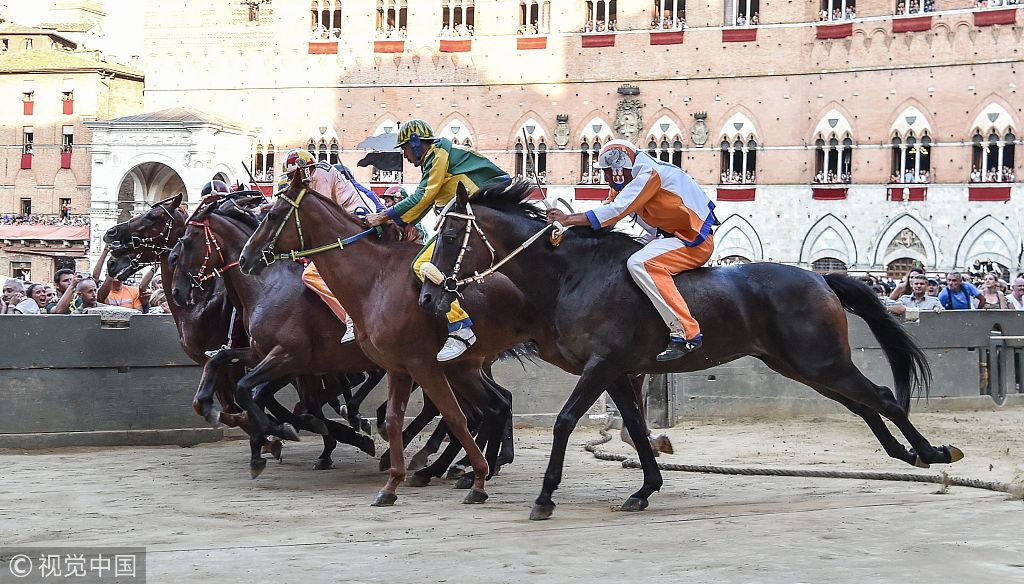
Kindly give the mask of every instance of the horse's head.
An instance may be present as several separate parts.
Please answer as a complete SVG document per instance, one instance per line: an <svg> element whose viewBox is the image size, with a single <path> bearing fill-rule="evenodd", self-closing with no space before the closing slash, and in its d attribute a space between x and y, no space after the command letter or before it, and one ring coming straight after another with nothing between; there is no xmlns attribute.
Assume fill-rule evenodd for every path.
<svg viewBox="0 0 1024 584"><path fill-rule="evenodd" d="M214 280L230 269L238 265L233 256L254 227L255 219L246 220L239 218L241 222L229 220L235 213L246 214L246 210L236 207L221 214L221 208L235 202L236 197L230 196L206 202L190 217L181 236L171 251L167 262L172 269L171 294L175 302L180 305L196 304L198 294L208 293L214 286Z"/></svg>
<svg viewBox="0 0 1024 584"><path fill-rule="evenodd" d="M120 280L126 279L146 264L158 262L174 243L184 224L184 217L178 210L182 197L182 193L155 204L147 211L109 229L105 232L103 240L110 245L110 256L107 266L107 272Z"/></svg>
<svg viewBox="0 0 1024 584"><path fill-rule="evenodd" d="M268 266L276 261L276 250L298 250L304 248L304 241L301 232L301 221L298 217L299 207L306 193L300 173L295 171L287 189L278 192L263 220L244 246L239 258L239 266L242 272L249 275L258 275ZM293 223L292 227L288 229L289 223Z"/></svg>
<svg viewBox="0 0 1024 584"><path fill-rule="evenodd" d="M437 233L435 247L431 261L422 266L420 272L424 279L419 298L419 303L422 308L435 315L442 315L450 311L450 306L458 292L458 272L469 273L486 268L486 259L494 256L487 253L490 248L485 245L474 246L475 217L469 204L469 194L464 185L460 182L457 186L456 196L442 212L439 228ZM480 258L474 252L476 247L480 248Z"/></svg>

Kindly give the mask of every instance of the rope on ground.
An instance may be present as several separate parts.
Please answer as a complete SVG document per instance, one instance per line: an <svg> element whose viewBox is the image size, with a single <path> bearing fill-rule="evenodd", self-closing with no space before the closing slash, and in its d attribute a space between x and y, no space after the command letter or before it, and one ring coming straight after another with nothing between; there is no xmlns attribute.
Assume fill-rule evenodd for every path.
<svg viewBox="0 0 1024 584"><path fill-rule="evenodd" d="M1024 486L998 482L950 476L946 472L936 475L905 473L854 471L795 470L764 467L731 467L704 465L658 463L657 468L664 471L671 471L712 474L759 476L775 476L875 480L931 483L943 485L944 488L951 486L960 486L1007 493L1019 498L1024 496ZM604 452L596 446L612 441L612 435L607 431L613 426L611 421L599 431L602 437L588 442L584 446L585 450L594 454L596 459L610 461L621 461L623 468L643 468L638 460L629 456Z"/></svg>

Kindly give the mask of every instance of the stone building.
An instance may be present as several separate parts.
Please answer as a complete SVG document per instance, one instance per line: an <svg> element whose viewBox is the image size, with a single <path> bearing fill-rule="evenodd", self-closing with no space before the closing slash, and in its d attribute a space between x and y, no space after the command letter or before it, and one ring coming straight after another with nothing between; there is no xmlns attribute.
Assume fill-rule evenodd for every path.
<svg viewBox="0 0 1024 584"><path fill-rule="evenodd" d="M146 110L185 106L241 121L253 137L249 160L261 178L273 178L273 155L295 146L308 146L324 159L340 158L351 166L366 153L357 146L368 136L395 131L399 122L416 116L430 121L438 132L488 155L514 175L539 175L550 193L590 206L606 195L591 169L595 151L610 138L626 136L662 158L680 164L708 189L718 206L717 255L724 259L785 262L810 268L900 273L916 261L939 271L987 258L1017 272L1021 261L1021 147L1020 49L1023 33L1019 5L969 0L806 0L784 4L759 0L540 0L254 0L250 2L181 1L149 4L146 13ZM419 172L407 166L405 176L359 169L362 179L418 181Z"/></svg>
<svg viewBox="0 0 1024 584"><path fill-rule="evenodd" d="M98 59L96 53L76 51L77 44L52 29L33 28L0 22L0 157L0 274L13 275L36 281L49 281L57 268L68 267L86 270L90 236L89 216L91 209L91 133L84 122L138 112L142 105L143 76L140 71Z"/></svg>

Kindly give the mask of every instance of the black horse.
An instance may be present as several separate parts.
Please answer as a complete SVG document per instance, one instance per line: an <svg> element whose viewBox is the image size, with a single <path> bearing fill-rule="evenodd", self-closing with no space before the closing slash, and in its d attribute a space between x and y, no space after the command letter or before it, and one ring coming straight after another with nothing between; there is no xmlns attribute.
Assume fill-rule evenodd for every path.
<svg viewBox="0 0 1024 584"><path fill-rule="evenodd" d="M907 419L913 390L927 392L932 372L920 348L867 287L857 280L841 274L820 275L799 268L771 263L699 269L676 276L676 284L705 332L703 348L677 361L657 362L654 357L663 349L669 331L650 301L632 281L625 262L641 245L626 234L577 227L566 232L557 246L546 238L524 249L499 269L521 289L551 332L549 343L540 342L541 357L582 376L555 423L553 447L542 489L530 518L547 519L555 509L551 494L559 486L569 433L600 395L606 389L619 407L644 467L644 486L625 502L622 510L642 510L663 482L643 432L629 382L630 373L659 373L703 370L747 355L756 357L778 373L805 384L841 404L865 420L889 456L920 466L958 461L964 454L953 446L933 447ZM525 201L534 189L527 183L482 188L471 200L461 186L454 205L445 215L432 263L446 277L441 285L427 280L421 291L420 306L443 315L462 283L454 273L458 261L461 275L478 273L513 253L521 244L547 226L543 212ZM862 317L878 340L892 368L896 392L868 380L851 361L845 310ZM912 445L906 449L888 430L881 417L891 420Z"/></svg>

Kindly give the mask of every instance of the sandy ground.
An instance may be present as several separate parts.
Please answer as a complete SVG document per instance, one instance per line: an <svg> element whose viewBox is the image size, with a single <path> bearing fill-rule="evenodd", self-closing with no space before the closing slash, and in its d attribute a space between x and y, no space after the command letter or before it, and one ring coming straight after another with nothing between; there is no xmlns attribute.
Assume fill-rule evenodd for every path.
<svg viewBox="0 0 1024 584"><path fill-rule="evenodd" d="M315 436L287 445L283 464L272 463L258 480L248 479L246 442L230 441L186 449L167 447L1 452L0 539L4 545L147 545L149 582L238 581L325 582L669 582L1024 582L1024 502L996 492L954 487L944 494L933 484L834 479L728 476L667 472L665 486L645 512L634 514L611 511L639 486L640 472L596 460L580 446L598 435L593 426L574 433L554 518L536 523L526 519L539 488L548 450L549 430L519 429L516 461L487 485L491 498L485 505L461 505L462 493L443 481L424 488L403 488L395 508L373 508L368 505L383 480L374 460L351 450L337 450L334 470L315 472L309 469L320 448ZM933 473L942 469L918 470L885 457L864 425L848 415L767 422L708 420L684 424L669 430L678 452L662 462L747 466ZM948 468L951 475L1024 484L1024 409L979 413L913 415L914 424L935 444L955 443L968 457ZM617 439L605 447L611 452L628 452Z"/></svg>

